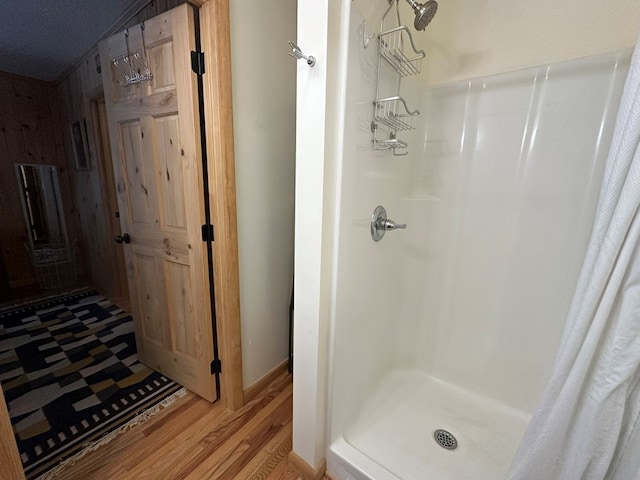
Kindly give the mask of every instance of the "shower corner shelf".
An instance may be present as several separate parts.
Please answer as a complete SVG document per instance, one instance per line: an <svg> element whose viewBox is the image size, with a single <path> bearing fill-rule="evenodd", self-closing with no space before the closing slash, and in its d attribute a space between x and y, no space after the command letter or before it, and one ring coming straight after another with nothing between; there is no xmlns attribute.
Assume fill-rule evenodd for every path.
<svg viewBox="0 0 640 480"><path fill-rule="evenodd" d="M377 34L380 46L379 53L398 74L403 77L419 74L421 70L422 60L426 55L423 50L418 50L415 45L410 30L405 26L401 25L390 30Z"/></svg>

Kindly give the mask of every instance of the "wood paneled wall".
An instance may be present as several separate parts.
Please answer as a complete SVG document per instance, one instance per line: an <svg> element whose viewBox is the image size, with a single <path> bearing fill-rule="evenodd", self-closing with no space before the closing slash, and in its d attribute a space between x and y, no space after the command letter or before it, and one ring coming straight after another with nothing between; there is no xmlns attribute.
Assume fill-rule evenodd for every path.
<svg viewBox="0 0 640 480"><path fill-rule="evenodd" d="M118 246L114 243L108 223L111 219L106 216L115 214L105 207L107 201L100 176L100 139L95 137L99 130L92 112L92 103L104 97L101 76L98 72L96 58L98 54L97 45L94 51L89 52L83 61L63 79L59 82L57 91L63 122L66 125L79 120L86 123L91 168L87 170L73 170L71 176L80 227L79 235L80 239L79 245L85 264L88 278L104 293L111 296L127 295L126 286L119 284L117 271L114 267L115 251ZM185 2L184 0L154 0L133 17L117 28L123 30ZM71 139L65 137L66 151L71 152Z"/></svg>
<svg viewBox="0 0 640 480"><path fill-rule="evenodd" d="M74 122L79 121L82 125L86 124L90 166L90 170L77 170L71 166L73 160L71 138L65 138L65 144L66 150L69 154L71 176L79 220L79 247L86 266L86 275L100 287L110 285L112 240L105 229L107 225L103 205L103 198L100 183L100 178L97 174L99 168L95 139L91 129L90 103L84 108L81 95L77 95L82 87L81 76L75 71L60 84L57 89L63 123L66 127ZM111 291L105 291L104 294L111 294Z"/></svg>
<svg viewBox="0 0 640 480"><path fill-rule="evenodd" d="M28 240L28 231L23 216L22 207L15 169L15 163L46 164L58 167L61 192L69 238L73 241L78 236L76 214L70 183L70 179L63 139L71 136L69 127L63 124L60 119L55 86L50 83L0 72L0 247L10 287L29 285L35 282L35 276L28 253L24 245Z"/></svg>

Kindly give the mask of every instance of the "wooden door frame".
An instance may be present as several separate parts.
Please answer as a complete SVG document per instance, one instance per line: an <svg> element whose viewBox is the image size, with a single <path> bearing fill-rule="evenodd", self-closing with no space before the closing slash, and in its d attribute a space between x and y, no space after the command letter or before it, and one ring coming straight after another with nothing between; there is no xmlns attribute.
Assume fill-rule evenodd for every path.
<svg viewBox="0 0 640 480"><path fill-rule="evenodd" d="M169 54L171 73L166 74L170 82L165 90L155 91L151 85L143 84L130 90L118 85L111 60L129 52L129 43L126 35L116 34L101 42L99 48L115 170L118 185L118 203L121 210L128 210L120 221L138 241L125 250L139 359L212 402L218 394L226 405L237 409L244 401L226 388L238 381L227 352L240 344L232 338L233 348L217 348L225 339L228 325L238 319L226 288L232 281L237 261L237 245L227 245L223 240L236 237L235 232L218 235L214 246L200 237L200 225L212 222L217 230L227 232L232 225L216 219L227 216L229 210L235 216L235 205L225 203L228 199L235 200L235 193L217 189L208 194L209 169L216 170L225 159L214 153L203 166L207 151L202 116L204 116L204 92L198 97L197 85L203 86L202 74L191 72L192 51L198 48L200 21L199 9L184 3L144 22L144 28L149 32L147 47L174 39ZM162 186L153 181L141 189L120 188L120 182L131 183L131 176L145 175L150 179L156 175L154 170L161 158L156 155L155 135L144 135L145 131L154 131L154 119L169 114L173 115L179 110L183 120L168 128L179 128L183 152L175 146L169 148L172 139L166 138L167 148L186 161L184 175L178 175L181 190L176 195L184 195L184 226L163 232L163 205ZM170 301L161 303L162 330L145 323L149 317L140 296L146 290L146 300L153 297L160 300L165 292ZM181 269L170 271L163 267L167 254L173 255L178 262L185 264L188 277L178 279ZM187 304L179 298L186 298L189 302L184 321L187 344L180 345L175 333L180 331L180 313ZM139 222L133 219L131 204L139 200L142 209L151 208L149 222L143 210ZM152 62L151 73L162 80L164 61L159 57ZM135 37L134 46L139 49L144 40L141 24L128 31ZM130 125L133 130L125 135L139 140L127 143L122 141L121 123ZM171 253L161 246L168 241L178 247ZM221 357L222 379L213 360ZM226 210L217 218L214 211L221 203ZM210 302L214 292L219 300L214 311ZM138 260L143 257L151 259L143 269ZM181 294L180 284L187 280L189 288ZM129 163L128 157L136 160L135 172ZM210 253L209 261L203 254L206 248ZM216 336L213 327L222 334ZM211 49L220 48L217 42ZM216 26L208 25L207 30Z"/></svg>
<svg viewBox="0 0 640 480"><path fill-rule="evenodd" d="M240 304L235 171L230 33L229 0L189 0L199 11L201 43L205 58L206 71L203 76L205 115L205 132L207 143L209 198L211 209L211 219L215 229L215 240L212 244L213 254L215 309L219 352L222 365L220 399L223 404L234 411L245 404L243 385Z"/></svg>
<svg viewBox="0 0 640 480"><path fill-rule="evenodd" d="M10 480L25 480L24 472L13 430L6 404L4 394L0 387L0 475L3 479Z"/></svg>
<svg viewBox="0 0 640 480"><path fill-rule="evenodd" d="M121 230L114 230L114 206L117 212L116 187L112 163L108 128L106 117L106 108L104 104L104 94L102 88L100 91L89 100L91 123L97 159L97 169L102 193L104 217L107 221L107 231L112 240ZM113 283L111 292L102 292L113 300L129 297L126 270L122 248L117 248L114 240L110 245L110 256L113 261L111 266ZM101 108L104 109L105 118L102 118Z"/></svg>
<svg viewBox="0 0 640 480"><path fill-rule="evenodd" d="M209 0L199 2L202 50L205 54L205 72L203 76L207 148L209 191L212 219L215 229L215 239L213 243L215 303L220 355L222 364L221 385L221 400L230 409L240 408L244 403L241 336L236 198L231 67L229 0Z"/></svg>

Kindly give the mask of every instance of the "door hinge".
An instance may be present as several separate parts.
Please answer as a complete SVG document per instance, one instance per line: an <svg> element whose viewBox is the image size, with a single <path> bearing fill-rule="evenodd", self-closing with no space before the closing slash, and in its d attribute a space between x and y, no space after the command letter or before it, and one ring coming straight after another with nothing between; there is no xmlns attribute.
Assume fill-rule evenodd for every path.
<svg viewBox="0 0 640 480"><path fill-rule="evenodd" d="M214 240L214 225L210 224L203 224L201 228L202 230L202 241L206 241L205 242L209 241L213 242Z"/></svg>
<svg viewBox="0 0 640 480"><path fill-rule="evenodd" d="M211 374L218 374L222 372L221 363L222 362L218 359L212 361L210 366L211 368Z"/></svg>
<svg viewBox="0 0 640 480"><path fill-rule="evenodd" d="M202 76L205 72L205 65L204 52L191 51L191 64L192 70L197 74Z"/></svg>

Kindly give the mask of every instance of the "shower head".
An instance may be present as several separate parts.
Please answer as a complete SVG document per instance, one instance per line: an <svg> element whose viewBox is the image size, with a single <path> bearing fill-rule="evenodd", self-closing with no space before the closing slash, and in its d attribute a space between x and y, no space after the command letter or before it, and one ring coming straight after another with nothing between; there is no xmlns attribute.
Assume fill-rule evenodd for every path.
<svg viewBox="0 0 640 480"><path fill-rule="evenodd" d="M413 9L415 13L415 17L414 24L415 29L419 31L424 30L431 21L435 15L437 11L438 7L438 3L434 0L428 0L426 3L422 4L419 3L414 0L407 0Z"/></svg>

